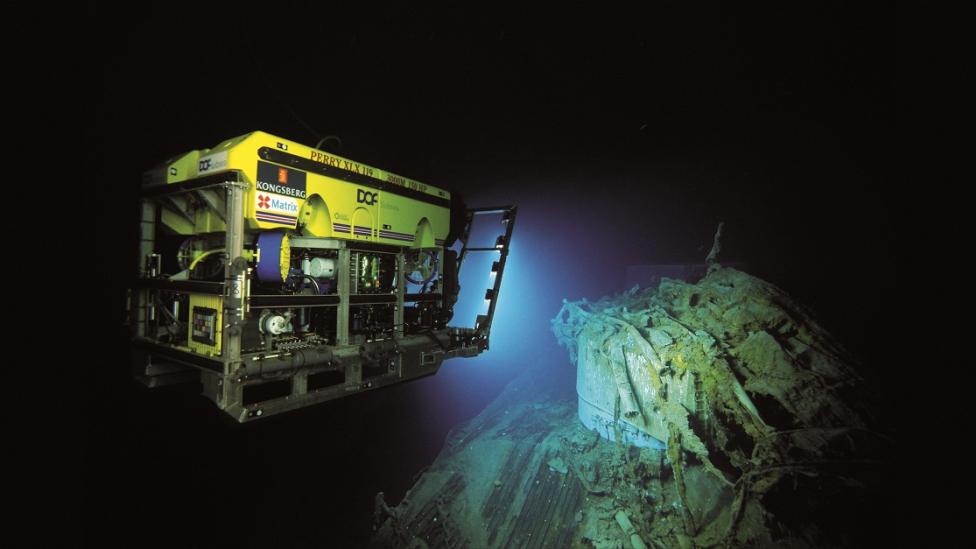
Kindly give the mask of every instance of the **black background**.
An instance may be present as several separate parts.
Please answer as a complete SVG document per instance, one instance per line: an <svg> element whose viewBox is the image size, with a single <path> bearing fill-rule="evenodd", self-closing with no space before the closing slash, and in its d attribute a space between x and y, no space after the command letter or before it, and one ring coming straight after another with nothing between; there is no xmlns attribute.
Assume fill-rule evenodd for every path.
<svg viewBox="0 0 976 549"><path fill-rule="evenodd" d="M885 304L893 291L891 234L896 221L888 192L894 124L893 9L836 4L755 7L653 3L641 10L590 4L584 9L494 11L406 5L366 11L331 6L289 7L275 5L171 14L160 5L130 24L112 26L89 37L98 50L85 78L92 95L85 132L86 174L102 193L104 216L95 230L112 236L114 246L99 247L90 260L101 266L98 299L111 326L121 325L125 283L135 263L135 208L142 171L171 156L258 129L311 145L324 135L341 136L343 156L458 192L472 205L518 203L526 242L566 250L542 268L560 296L594 298L619 288L627 264L702 261L718 221L726 222L722 256L781 286L805 303L862 359L865 376L886 396L891 391L885 329L892 318ZM436 454L448 428L480 411L508 379L504 375L472 391L462 404L448 404L412 384L243 426L232 424L202 398L176 391L146 392L128 381L123 330L119 327L107 361L91 380L84 448L84 539L91 545L170 546L343 546L363 544L368 536L373 494L382 490L395 502Z"/></svg>

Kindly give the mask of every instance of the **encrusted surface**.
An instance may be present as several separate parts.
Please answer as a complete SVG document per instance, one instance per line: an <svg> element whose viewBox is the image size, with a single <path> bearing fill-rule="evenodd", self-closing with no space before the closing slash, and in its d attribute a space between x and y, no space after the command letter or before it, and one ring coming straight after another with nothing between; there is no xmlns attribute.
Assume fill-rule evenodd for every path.
<svg viewBox="0 0 976 549"><path fill-rule="evenodd" d="M448 547L580 547L849 546L863 540L849 533L865 509L869 509L893 443L874 431L866 392L850 355L784 292L761 280L736 270L717 268L696 284L664 279L657 289L634 290L596 302L566 303L552 325L558 339L568 347L574 364L586 353L585 368L605 368L605 372L590 376L580 365L581 391L598 400L603 389L616 417L665 439L668 449L639 448L608 440L584 428L576 416L577 400L547 390L546 377L561 374L537 369L514 381L493 404L450 436L442 453L397 507L378 506L378 531L373 543L381 546Z"/></svg>

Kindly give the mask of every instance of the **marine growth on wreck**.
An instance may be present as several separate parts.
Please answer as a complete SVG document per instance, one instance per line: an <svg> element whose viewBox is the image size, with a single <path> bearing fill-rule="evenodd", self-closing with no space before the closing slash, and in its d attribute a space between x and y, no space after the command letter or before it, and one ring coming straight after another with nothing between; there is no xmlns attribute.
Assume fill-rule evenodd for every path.
<svg viewBox="0 0 976 549"><path fill-rule="evenodd" d="M576 368L577 400L538 390L537 371L516 379L488 409L452 433L442 453L398 506L390 507L378 497L376 545L425 547L608 547L849 546L857 542L847 536L852 513L878 481L876 467L892 446L888 438L874 432L871 398L856 369L856 360L796 302L774 285L735 269L721 267L711 258L709 273L695 283L665 279L655 288L635 289L594 302L565 302L551 325Z"/></svg>

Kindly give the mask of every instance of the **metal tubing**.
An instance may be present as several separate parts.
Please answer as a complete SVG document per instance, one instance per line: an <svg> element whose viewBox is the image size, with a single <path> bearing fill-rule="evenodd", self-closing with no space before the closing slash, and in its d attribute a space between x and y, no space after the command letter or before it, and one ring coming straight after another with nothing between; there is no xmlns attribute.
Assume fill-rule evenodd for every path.
<svg viewBox="0 0 976 549"><path fill-rule="evenodd" d="M337 314L337 339L340 346L349 344L349 301L351 277L355 275L355 272L350 272L350 264L351 254L349 249L343 246L338 252L338 270L336 274L338 282L337 286L340 302Z"/></svg>
<svg viewBox="0 0 976 549"><path fill-rule="evenodd" d="M404 323L405 279L405 255L402 251L397 254L396 278L397 282L396 293L396 308L394 316L394 332L397 337L402 337L404 333Z"/></svg>
<svg viewBox="0 0 976 549"><path fill-rule="evenodd" d="M157 206L152 200L142 200L140 208L140 234L137 270L139 278L147 276L146 258L155 251L155 237ZM134 319L134 331L136 336L144 337L147 335L148 305L150 301L149 288L140 288L136 293L136 299Z"/></svg>
<svg viewBox="0 0 976 549"><path fill-rule="evenodd" d="M359 356L355 349L346 353L334 353L329 350L307 349L300 351L292 351L280 354L274 353L262 358L252 357L245 359L237 373L247 376L256 376L287 371L294 371L326 364L343 355Z"/></svg>
<svg viewBox="0 0 976 549"><path fill-rule="evenodd" d="M244 291L247 272L247 262L243 257L244 229L244 200L246 185L241 183L227 183L226 188L226 235L225 244L226 260L225 271L224 322L222 350L225 364L225 374L233 371L240 362Z"/></svg>

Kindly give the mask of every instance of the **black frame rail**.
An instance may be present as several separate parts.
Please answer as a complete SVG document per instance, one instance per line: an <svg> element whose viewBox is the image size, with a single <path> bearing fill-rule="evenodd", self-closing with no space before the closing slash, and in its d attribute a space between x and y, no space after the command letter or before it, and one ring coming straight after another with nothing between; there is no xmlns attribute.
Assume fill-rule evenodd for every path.
<svg viewBox="0 0 976 549"><path fill-rule="evenodd" d="M487 290L485 298L489 303L487 315L478 315L475 325L475 333L483 342L483 350L488 350L490 331L496 307L504 271L511 242L511 238L517 213L517 206L508 206L473 208L467 210L467 218L463 232L460 238L462 246L458 259L458 264L463 267L465 255L470 252L477 253L499 253L499 258L492 266L492 270L495 274L493 287ZM506 224L505 233L496 242L495 247L488 248L480 247L469 247L468 242L475 217L479 215L489 215L491 214L502 214L502 222Z"/></svg>

